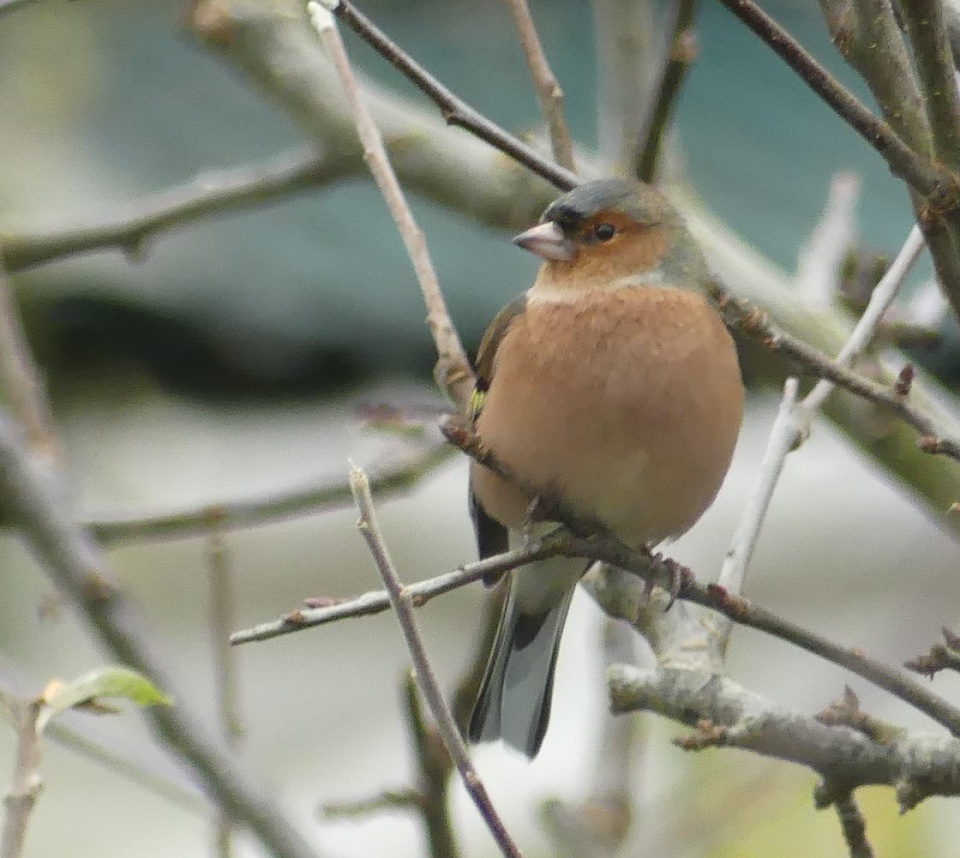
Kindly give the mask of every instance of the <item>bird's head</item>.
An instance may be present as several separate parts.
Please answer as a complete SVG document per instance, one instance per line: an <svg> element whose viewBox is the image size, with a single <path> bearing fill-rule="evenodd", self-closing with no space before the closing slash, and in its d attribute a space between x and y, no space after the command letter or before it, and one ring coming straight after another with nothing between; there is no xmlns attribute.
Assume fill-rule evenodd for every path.
<svg viewBox="0 0 960 858"><path fill-rule="evenodd" d="M583 183L549 205L537 225L515 237L513 242L543 258L544 262L534 287L534 294L558 296L575 291L659 284L690 285L702 282L706 274L706 267L700 251L676 211L659 190L633 180L616 178Z"/></svg>

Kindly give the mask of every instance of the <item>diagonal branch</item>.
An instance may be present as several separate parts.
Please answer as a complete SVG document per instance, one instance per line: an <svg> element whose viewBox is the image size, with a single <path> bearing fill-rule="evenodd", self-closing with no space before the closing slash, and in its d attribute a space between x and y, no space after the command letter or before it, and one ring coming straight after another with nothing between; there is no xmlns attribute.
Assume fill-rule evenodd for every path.
<svg viewBox="0 0 960 858"><path fill-rule="evenodd" d="M917 191L927 197L944 197L954 202L960 195L960 179L915 153L886 122L873 114L786 31L751 0L719 0L727 8L788 64L824 102L865 139L887 162L893 173L902 178Z"/></svg>
<svg viewBox="0 0 960 858"><path fill-rule="evenodd" d="M960 439L941 434L932 416L922 409L912 404L906 396L894 387L888 387L848 369L812 347L787 333L774 324L763 311L746 301L737 298L715 282L710 288L729 324L755 339L772 352L784 355L799 365L810 374L830 381L868 400L885 407L920 433L919 445L924 452L945 455L960 462Z"/></svg>
<svg viewBox="0 0 960 858"><path fill-rule="evenodd" d="M495 839L500 850L506 858L523 858L507 831L469 757L466 746L455 723L452 712L443 694L430 663L414 612L414 603L409 591L401 583L380 531L369 486L364 471L354 468L350 471L350 482L360 516L357 526L368 546L383 580L402 629L413 664L416 682L429 707L445 746L456 766L468 792Z"/></svg>
<svg viewBox="0 0 960 858"><path fill-rule="evenodd" d="M75 523L67 499L51 470L31 455L9 416L0 410L0 498L13 519L17 521L43 569L56 584L73 599L94 635L118 660L149 677L159 688L172 689L162 667L163 659L148 642L141 619L111 581L107 563L96 543ZM151 707L143 713L167 747L188 762L201 783L225 813L248 826L268 851L281 858L317 858L313 848L267 795L261 783L248 774L203 725L201 721L184 707L185 694L174 706Z"/></svg>
<svg viewBox="0 0 960 858"><path fill-rule="evenodd" d="M563 112L564 94L548 62L526 0L505 0L513 16L530 73L534 82L542 117L548 129L554 161L571 171L576 173L573 151L573 145Z"/></svg>
<svg viewBox="0 0 960 858"><path fill-rule="evenodd" d="M955 74L954 63L945 21L942 0L904 0L899 5L907 26L921 88L926 97L923 100L930 126L934 151L939 160L954 170L960 169L960 94Z"/></svg>
<svg viewBox="0 0 960 858"><path fill-rule="evenodd" d="M447 123L464 128L562 189L567 191L579 183L576 175L569 170L550 161L485 117L457 96L407 54L347 0L330 0L330 11L351 28L434 102L439 108Z"/></svg>
<svg viewBox="0 0 960 858"><path fill-rule="evenodd" d="M672 0L668 7L671 14L671 23L667 37L668 41L659 74L633 159L635 175L642 181L649 183L654 181L662 145L662 140L686 74L696 58L699 48L694 27L694 19L696 0Z"/></svg>
<svg viewBox="0 0 960 858"><path fill-rule="evenodd" d="M425 239L411 211L392 167L381 136L365 102L360 85L354 74L332 15L319 4L310 3L314 23L334 62L356 123L357 132L364 149L364 158L386 203L412 263L427 310L427 323L433 338L438 356L434 372L436 382L455 404L459 412L466 413L475 381L472 370L456 329L450 317Z"/></svg>

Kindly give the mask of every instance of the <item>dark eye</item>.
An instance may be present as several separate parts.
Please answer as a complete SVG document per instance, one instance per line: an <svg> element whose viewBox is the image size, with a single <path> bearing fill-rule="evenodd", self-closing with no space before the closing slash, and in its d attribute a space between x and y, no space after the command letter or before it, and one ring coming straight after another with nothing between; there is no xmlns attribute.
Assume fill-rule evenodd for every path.
<svg viewBox="0 0 960 858"><path fill-rule="evenodd" d="M604 222L597 225L594 229L594 237L600 242L605 242L611 239L616 234L616 229L611 223Z"/></svg>

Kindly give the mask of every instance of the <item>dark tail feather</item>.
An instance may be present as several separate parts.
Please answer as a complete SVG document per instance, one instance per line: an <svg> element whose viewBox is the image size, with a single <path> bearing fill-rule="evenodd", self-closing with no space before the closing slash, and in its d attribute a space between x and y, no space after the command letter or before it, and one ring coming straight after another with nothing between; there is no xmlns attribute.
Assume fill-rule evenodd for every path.
<svg viewBox="0 0 960 858"><path fill-rule="evenodd" d="M572 585L558 603L540 613L522 613L515 597L515 581L511 581L511 589L505 604L495 642L470 722L468 735L471 742L490 741L500 738L532 758L540 749L547 727L550 712L554 673L562 630L574 590Z"/></svg>

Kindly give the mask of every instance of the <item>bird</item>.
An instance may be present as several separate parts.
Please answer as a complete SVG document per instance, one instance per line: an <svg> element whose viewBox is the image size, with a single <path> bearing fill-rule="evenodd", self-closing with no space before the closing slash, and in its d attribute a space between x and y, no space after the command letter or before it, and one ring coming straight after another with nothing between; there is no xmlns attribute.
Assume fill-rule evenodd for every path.
<svg viewBox="0 0 960 858"><path fill-rule="evenodd" d="M705 290L710 275L703 254L678 213L660 190L629 178L587 180L549 204L537 224L513 238L514 244L543 258L532 287L497 313L481 339L475 359L476 383L470 406L471 429L500 472L472 460L469 477L470 506L480 558L499 554L554 525L536 518L541 501L596 524L633 549L648 550L687 531L714 500L729 467L743 415L744 392L735 344ZM563 626L576 585L590 565L583 558L553 557L512 570L496 636L468 727L468 739L475 743L500 739L532 759L539 752L549 721L554 673Z"/></svg>

